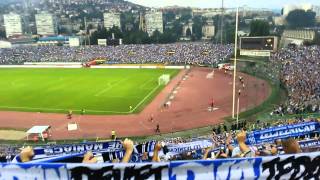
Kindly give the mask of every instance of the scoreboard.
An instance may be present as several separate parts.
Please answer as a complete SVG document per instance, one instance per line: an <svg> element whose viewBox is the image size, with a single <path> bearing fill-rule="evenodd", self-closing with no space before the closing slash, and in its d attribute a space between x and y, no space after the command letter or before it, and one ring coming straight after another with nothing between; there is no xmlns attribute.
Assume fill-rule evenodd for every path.
<svg viewBox="0 0 320 180"><path fill-rule="evenodd" d="M265 36L261 37L241 37L240 40L240 55L249 56L270 56L271 52L275 52L277 50L278 44L278 38L275 36Z"/></svg>
<svg viewBox="0 0 320 180"><path fill-rule="evenodd" d="M103 46L115 46L122 45L122 39L98 39L98 45Z"/></svg>

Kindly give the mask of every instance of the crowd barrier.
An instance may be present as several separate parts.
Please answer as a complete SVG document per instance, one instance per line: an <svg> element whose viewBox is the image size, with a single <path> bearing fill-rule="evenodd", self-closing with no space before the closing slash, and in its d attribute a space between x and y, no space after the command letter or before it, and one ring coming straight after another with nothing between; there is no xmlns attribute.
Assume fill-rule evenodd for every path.
<svg viewBox="0 0 320 180"><path fill-rule="evenodd" d="M318 179L320 176L320 152L314 153L276 156L252 158L248 158L219 160L180 161L167 162L163 163L133 163L97 164L69 163L65 164L55 163L39 164L35 163L15 164L1 164L0 173L1 179L35 179L39 180L44 179L116 179L168 179L172 180L189 179L199 180L210 179Z"/></svg>

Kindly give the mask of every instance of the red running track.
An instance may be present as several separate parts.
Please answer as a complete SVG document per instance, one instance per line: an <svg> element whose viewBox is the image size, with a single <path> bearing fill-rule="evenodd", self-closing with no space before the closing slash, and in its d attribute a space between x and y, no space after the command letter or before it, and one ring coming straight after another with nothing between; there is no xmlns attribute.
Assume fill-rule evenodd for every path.
<svg viewBox="0 0 320 180"><path fill-rule="evenodd" d="M0 128L28 129L35 125L50 125L52 134L51 139L71 139L104 137L110 137L111 130L115 130L118 137L150 135L155 134L156 123L160 125L161 133L165 133L184 130L222 123L224 117L231 116L232 112L232 75L225 74L223 70L219 70L215 69L213 78L207 78L207 75L213 70L208 68L192 68L188 74L186 80L182 80L187 71L183 70L171 81L141 113L129 115L73 115L71 120L67 119L66 114L41 113L31 112L14 112L4 111L0 112ZM254 107L262 103L271 94L271 89L266 81L245 74L239 73L244 77L245 87L240 96L240 111L244 111ZM173 99L169 108L164 109L162 106L172 91L177 86L179 87ZM67 131L67 125L71 122L76 122L80 128L75 131ZM215 101L215 105L218 109L212 112L208 112L208 107L212 97ZM243 87L237 78L236 87ZM151 116L153 116L153 121L149 121Z"/></svg>

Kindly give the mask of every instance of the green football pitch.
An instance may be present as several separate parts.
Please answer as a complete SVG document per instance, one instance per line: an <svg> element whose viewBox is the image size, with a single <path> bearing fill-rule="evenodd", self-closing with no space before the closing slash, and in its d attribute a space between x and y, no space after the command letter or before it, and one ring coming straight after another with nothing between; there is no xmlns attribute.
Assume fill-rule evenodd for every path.
<svg viewBox="0 0 320 180"><path fill-rule="evenodd" d="M179 70L159 69L63 69L33 69L12 68L8 69L0 69L0 110L21 111L48 112L66 113L71 110L75 113L80 113L84 108L85 114L127 114L140 112L165 86L158 86L158 78L164 74L170 74L171 78L178 74Z"/></svg>

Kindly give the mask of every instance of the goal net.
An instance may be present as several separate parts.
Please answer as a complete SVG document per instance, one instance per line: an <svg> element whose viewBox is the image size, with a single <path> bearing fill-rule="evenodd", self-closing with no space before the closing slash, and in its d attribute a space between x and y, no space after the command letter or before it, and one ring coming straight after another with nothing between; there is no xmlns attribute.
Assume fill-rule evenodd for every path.
<svg viewBox="0 0 320 180"><path fill-rule="evenodd" d="M170 75L168 74L164 74L160 76L158 80L158 84L161 85L167 85L169 83L170 79Z"/></svg>

